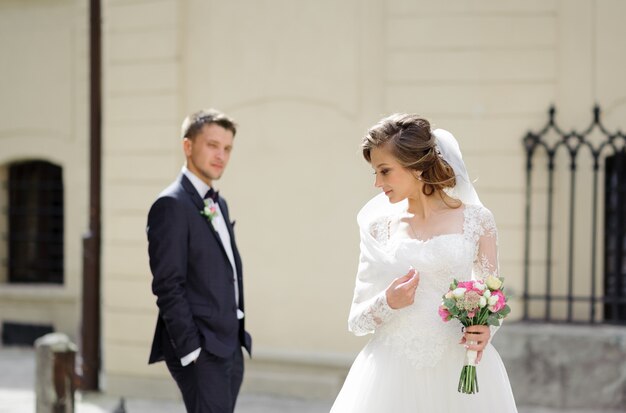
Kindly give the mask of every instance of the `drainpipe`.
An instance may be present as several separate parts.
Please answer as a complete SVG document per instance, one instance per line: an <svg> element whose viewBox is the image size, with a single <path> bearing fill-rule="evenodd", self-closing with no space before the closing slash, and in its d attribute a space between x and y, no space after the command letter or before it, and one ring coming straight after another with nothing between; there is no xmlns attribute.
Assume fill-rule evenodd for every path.
<svg viewBox="0 0 626 413"><path fill-rule="evenodd" d="M101 244L101 92L101 5L100 0L90 0L89 11L89 31L90 51L89 55L90 115L89 123L90 131L89 207L89 230L83 237L83 270L81 340L82 372L82 389L95 391L99 390L100 353L101 323L100 317L101 299L100 278Z"/></svg>

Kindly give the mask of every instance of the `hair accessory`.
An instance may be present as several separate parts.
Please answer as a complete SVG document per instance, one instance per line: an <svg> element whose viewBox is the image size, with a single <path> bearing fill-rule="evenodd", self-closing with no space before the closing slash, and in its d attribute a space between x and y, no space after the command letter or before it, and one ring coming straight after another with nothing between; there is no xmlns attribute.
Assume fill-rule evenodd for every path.
<svg viewBox="0 0 626 413"><path fill-rule="evenodd" d="M465 164L463 160L459 145L457 141L451 133L442 129L437 129L433 131L436 139L436 145L441 154L443 159L451 166L454 171L456 178L456 187L443 189L448 195L459 200L465 204L473 204L482 205L473 184L470 180Z"/></svg>

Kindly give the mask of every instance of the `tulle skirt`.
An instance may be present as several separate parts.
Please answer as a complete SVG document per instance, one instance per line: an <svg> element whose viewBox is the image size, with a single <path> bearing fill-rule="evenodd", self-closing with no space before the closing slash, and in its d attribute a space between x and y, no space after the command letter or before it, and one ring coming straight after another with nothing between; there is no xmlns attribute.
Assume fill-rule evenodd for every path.
<svg viewBox="0 0 626 413"><path fill-rule="evenodd" d="M371 340L357 357L332 408L330 413L425 413L480 412L516 413L517 411L509 380L504 366L498 353L492 345L488 345L477 368L479 392L475 394L462 394L457 391L459 379L464 360L465 350L462 345L456 345L450 348L439 362L433 367L417 367L396 355L380 341Z"/></svg>

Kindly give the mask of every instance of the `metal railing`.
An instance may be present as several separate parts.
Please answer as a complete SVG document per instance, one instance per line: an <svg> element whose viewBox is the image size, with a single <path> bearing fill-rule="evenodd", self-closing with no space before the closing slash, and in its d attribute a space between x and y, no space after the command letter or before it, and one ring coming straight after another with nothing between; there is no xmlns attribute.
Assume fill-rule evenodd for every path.
<svg viewBox="0 0 626 413"><path fill-rule="evenodd" d="M585 130L566 132L558 126L555 120L556 108L550 107L547 125L537 132L528 132L523 140L526 156L526 183L523 318L529 320L594 323L599 322L626 324L626 154L625 150L626 136L621 130L611 132L601 123L599 106L593 108L593 120ZM542 293L531 292L531 232L533 221L533 189L533 162L540 152L545 152L546 170L539 171L546 176L546 208L545 247L545 276ZM569 170L564 172L569 178L569 184L564 188L567 217L564 226L567 232L564 271L555 271L554 249L555 244L555 176L559 151L569 160ZM591 174L591 209L589 219L577 223L577 182L582 173ZM574 263L580 254L588 254L588 278L574 276ZM580 168L580 154L584 151L590 154L591 170ZM589 238L590 248L577 248L577 234L582 233ZM554 303L565 303L564 317L556 317L552 312ZM589 294L575 294L575 282L588 283ZM580 317L580 311L574 312L574 304L588 304L588 316ZM553 291L554 283L565 283L565 293L558 294ZM599 195L601 174L605 177L604 200ZM604 291L598 291L599 271L603 277ZM598 227L600 212L604 215L604 229ZM537 307L529 308L537 302L543 306L539 316ZM604 245L600 245L598 233L603 237ZM581 224L588 225L589 233L584 227L576 228ZM604 263L597 262L600 256L604 257ZM551 140L547 139L548 135L557 137ZM592 141L591 134L598 139ZM539 286L533 284L533 291Z"/></svg>

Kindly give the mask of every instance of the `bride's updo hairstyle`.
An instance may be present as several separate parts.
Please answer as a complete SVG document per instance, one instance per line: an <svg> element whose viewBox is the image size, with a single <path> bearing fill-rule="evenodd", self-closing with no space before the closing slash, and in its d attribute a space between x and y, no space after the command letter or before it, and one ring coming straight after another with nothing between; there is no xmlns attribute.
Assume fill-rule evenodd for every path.
<svg viewBox="0 0 626 413"><path fill-rule="evenodd" d="M364 158L371 163L371 149L386 146L402 166L408 169L422 172L421 179L424 184L422 191L426 195L431 195L435 192L439 193L445 188L450 188L456 186L456 180L454 170L440 155L437 150L435 137L431 130L429 121L414 114L394 114L381 120L370 129L361 144Z"/></svg>

